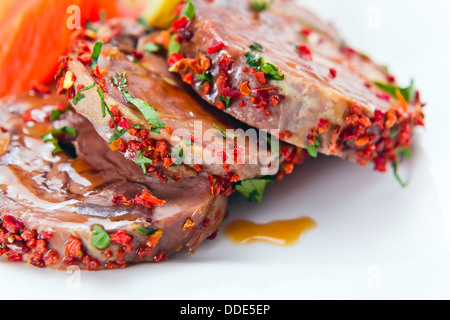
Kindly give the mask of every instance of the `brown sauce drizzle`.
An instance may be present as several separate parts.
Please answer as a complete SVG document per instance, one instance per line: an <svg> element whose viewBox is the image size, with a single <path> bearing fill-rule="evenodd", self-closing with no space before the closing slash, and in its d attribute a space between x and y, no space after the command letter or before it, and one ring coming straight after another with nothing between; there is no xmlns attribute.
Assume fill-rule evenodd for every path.
<svg viewBox="0 0 450 320"><path fill-rule="evenodd" d="M256 242L264 242L279 246L291 246L297 243L303 234L310 230L314 229L317 225L311 218L304 217L293 220L276 221L265 224L256 224L252 222L244 220L240 220L232 222L225 227L224 232L227 238L232 242L240 245L244 245Z"/></svg>

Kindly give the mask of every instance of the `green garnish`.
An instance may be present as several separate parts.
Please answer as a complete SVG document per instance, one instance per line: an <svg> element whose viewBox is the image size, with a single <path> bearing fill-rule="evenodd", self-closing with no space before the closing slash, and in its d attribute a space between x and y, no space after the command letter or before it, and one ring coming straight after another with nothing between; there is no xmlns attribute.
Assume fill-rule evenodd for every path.
<svg viewBox="0 0 450 320"><path fill-rule="evenodd" d="M172 166L176 166L181 165L184 159L184 152L182 147L181 146L177 146L177 147L173 153L171 155L172 158L176 158L177 159L172 165Z"/></svg>
<svg viewBox="0 0 450 320"><path fill-rule="evenodd" d="M195 17L196 9L192 2L190 0L184 7L178 19L182 19L180 18L185 17L190 20L191 20ZM173 34L170 39L168 47L168 55L172 54L173 53L179 53L181 50L181 45L176 39L177 35Z"/></svg>
<svg viewBox="0 0 450 320"><path fill-rule="evenodd" d="M49 132L48 132L42 136L44 143L48 143L53 145L54 149L53 149L52 153L55 154L62 152L64 150L60 147L58 139L56 137L61 134L64 133L71 134L69 135L76 136L77 134L77 130L71 127L66 126L61 128L53 130Z"/></svg>
<svg viewBox="0 0 450 320"><path fill-rule="evenodd" d="M252 202L260 203L262 200L264 192L268 183L273 182L274 178L270 178L258 179L251 179L242 181L236 185L236 190L242 194L246 199L247 201Z"/></svg>
<svg viewBox="0 0 450 320"><path fill-rule="evenodd" d="M141 150L137 150L136 153L138 157L138 159L134 162L137 164L141 164L141 168L142 168L144 174L147 174L146 164L152 164L153 162L152 160L144 156L143 155Z"/></svg>
<svg viewBox="0 0 450 320"><path fill-rule="evenodd" d="M116 75L112 76L113 84L119 88L119 90L122 90L126 86L128 82L127 81L126 74L125 72L119 73L117 71ZM120 83L119 80L119 76L120 78Z"/></svg>
<svg viewBox="0 0 450 320"><path fill-rule="evenodd" d="M249 7L253 10L257 12L261 12L266 10L273 4L274 0L268 0L270 1L262 0L250 0L248 3Z"/></svg>
<svg viewBox="0 0 450 320"><path fill-rule="evenodd" d="M128 131L127 129L122 129L118 131L111 137L111 138L109 142L110 145L115 141L118 139Z"/></svg>
<svg viewBox="0 0 450 320"><path fill-rule="evenodd" d="M142 235L150 235L156 232L157 231L156 229L148 228L149 229L141 228L136 228L136 231Z"/></svg>
<svg viewBox="0 0 450 320"><path fill-rule="evenodd" d="M321 145L320 141L317 139L316 138L315 145L308 145L306 148L310 156L314 158L317 158L318 154L318 149Z"/></svg>
<svg viewBox="0 0 450 320"><path fill-rule="evenodd" d="M78 102L84 98L86 97L78 91L76 95L72 101L74 105L77 105Z"/></svg>
<svg viewBox="0 0 450 320"><path fill-rule="evenodd" d="M92 240L91 242L94 247L101 250L105 249L109 246L110 242L110 238L108 234L102 227L98 225L94 225L93 227L92 236Z"/></svg>
<svg viewBox="0 0 450 320"><path fill-rule="evenodd" d="M211 73L209 72L204 72L201 74L197 74L195 75L196 79L200 81L201 79L201 84L199 85L202 85L206 82L213 83L213 77Z"/></svg>
<svg viewBox="0 0 450 320"><path fill-rule="evenodd" d="M229 97L229 96L225 98L221 95L220 95L218 100L222 102L225 106L225 110L226 109L228 108L230 103L231 97Z"/></svg>
<svg viewBox="0 0 450 320"><path fill-rule="evenodd" d="M226 130L222 129L215 124L213 124L214 128L218 130L222 135L224 137L228 139L232 139L227 135Z"/></svg>
<svg viewBox="0 0 450 320"><path fill-rule="evenodd" d="M179 18L181 18L184 16L191 20L194 18L196 12L196 8L195 7L191 1L189 1L185 6L182 11Z"/></svg>
<svg viewBox="0 0 450 320"><path fill-rule="evenodd" d="M173 36L172 34L168 47L168 55L169 55L173 53L179 53L181 50L181 45L176 39L176 34L174 34Z"/></svg>
<svg viewBox="0 0 450 320"><path fill-rule="evenodd" d="M254 51L262 52L264 49L261 44L257 43L258 42L254 42L252 43L254 44L250 45L250 49Z"/></svg>
<svg viewBox="0 0 450 320"><path fill-rule="evenodd" d="M279 68L272 64L268 62L266 62L264 58L260 55L252 51L247 51L244 55L247 59L247 65L255 70L263 72L264 74L268 76L272 79L277 81L281 81L284 80L284 75L280 75L279 70Z"/></svg>
<svg viewBox="0 0 450 320"><path fill-rule="evenodd" d="M399 98L397 96L397 90L398 90L405 100L406 102L410 102L414 100L415 99L415 95L414 80L411 80L411 82L409 86L405 88L401 88L393 85L379 82L375 81L374 84L379 88L390 95L395 98Z"/></svg>
<svg viewBox="0 0 450 320"><path fill-rule="evenodd" d="M143 26L146 32L146 33L150 33L152 32L152 28L143 17L138 17L137 20L138 23Z"/></svg>
<svg viewBox="0 0 450 320"><path fill-rule="evenodd" d="M98 60L100 56L102 50L103 44L103 42L99 41L97 41L94 46L93 49L92 55L91 56L92 60L92 64L91 65L92 69L96 69L95 68L98 64Z"/></svg>
<svg viewBox="0 0 450 320"><path fill-rule="evenodd" d="M85 87L79 90L81 92L86 91L94 87L95 85L95 83L93 83L87 87Z"/></svg>
<svg viewBox="0 0 450 320"><path fill-rule="evenodd" d="M162 48L161 46L155 43L151 42L144 44L144 51L149 54L158 52L163 49Z"/></svg>
<svg viewBox="0 0 450 320"><path fill-rule="evenodd" d="M121 91L127 102L132 104L137 107L144 116L150 126L151 125L158 129L163 129L167 126L166 125L165 123L161 121L155 109L148 103L140 99L132 97L130 93L126 89L122 89Z"/></svg>
<svg viewBox="0 0 450 320"><path fill-rule="evenodd" d="M404 189L407 186L405 182L403 181L399 175L398 170L398 165L397 161L394 161L393 164L394 175L397 180Z"/></svg>

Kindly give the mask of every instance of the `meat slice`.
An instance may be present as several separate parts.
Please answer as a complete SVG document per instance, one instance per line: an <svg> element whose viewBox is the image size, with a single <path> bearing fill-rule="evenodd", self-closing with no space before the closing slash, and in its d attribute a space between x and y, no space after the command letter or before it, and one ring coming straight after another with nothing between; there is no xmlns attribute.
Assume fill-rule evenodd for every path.
<svg viewBox="0 0 450 320"><path fill-rule="evenodd" d="M191 85L206 101L247 124L263 130L280 129L282 140L303 148L307 148L314 157L319 152L329 155L335 155L362 164L375 163L377 170L384 171L388 162L395 162L399 152L409 147L414 126L423 124L422 106L419 95L412 85L404 89L398 88L393 76L366 56L350 48L329 24L323 22L309 11L288 0L261 1L233 0L196 0L189 4L189 14L183 14L172 24L168 63L171 71L179 73L185 79L190 74L197 74L196 69L184 67L194 60L203 59L210 61L210 68L202 71L211 74L213 86L206 92L200 81L194 80ZM267 8L258 13L254 6L255 3L267 3ZM229 106L225 109L222 100L230 99Z"/></svg>
<svg viewBox="0 0 450 320"><path fill-rule="evenodd" d="M154 176L145 176L139 168L118 153L112 151L87 120L72 111L66 109L56 97L23 97L1 104L0 123L0 255L11 261L25 261L35 266L63 269L71 265L90 270L122 268L131 263L166 260L168 255L186 247L192 254L202 241L215 233L225 216L228 204L227 196L212 194L210 183L204 174L183 179L179 182L171 181L164 183ZM55 129L72 134L59 135L53 133L54 142L45 133ZM49 114L56 110L56 114L66 111L56 121L49 122ZM55 154L56 141L63 151ZM72 135L76 129L76 138Z"/></svg>
<svg viewBox="0 0 450 320"><path fill-rule="evenodd" d="M279 173L280 164L285 162L292 163L289 159L297 158L300 150L283 144L280 158L278 138L268 139L264 131L261 137L257 130L248 128L230 117L218 111L214 112L186 86L176 77L168 72L164 57L151 54L137 53L137 39L145 40L144 34L127 41L130 37L126 30L137 23L126 20L113 20L100 27L95 37L88 33L81 35L74 47L60 76L59 91L67 91L71 102L76 111L91 120L100 136L110 143L112 149L120 151L126 158L139 163L142 156L153 162L145 164L149 173L159 167L172 169L181 162L195 171L204 171L213 176L233 182ZM104 40L97 65L93 68L92 57L95 50L96 37ZM185 177L175 172L168 176L177 179ZM109 30L118 30L113 37L107 35ZM160 178L167 181L167 175ZM109 108L111 114L104 111ZM145 111L151 111L149 116Z"/></svg>

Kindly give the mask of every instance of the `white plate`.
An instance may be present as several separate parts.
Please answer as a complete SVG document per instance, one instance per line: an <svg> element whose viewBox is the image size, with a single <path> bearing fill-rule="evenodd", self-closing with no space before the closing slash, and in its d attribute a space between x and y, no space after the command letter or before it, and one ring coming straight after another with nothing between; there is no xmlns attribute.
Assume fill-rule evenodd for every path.
<svg viewBox="0 0 450 320"><path fill-rule="evenodd" d="M269 187L262 203L258 205L245 203L239 196L233 196L229 216L226 222L244 218L259 223L308 216L317 221L317 228L307 233L299 243L292 247L277 247L266 244L239 246L230 243L220 232L216 240L204 243L194 256L188 257L185 252L174 255L166 263L138 265L127 269L93 273L81 272L70 273L39 269L22 264L0 263L0 298L79 299L300 299L355 299L450 298L450 176L449 172L450 66L450 3L440 0L421 1L417 0L363 0L310 0L305 2L322 16L334 22L351 45L371 55L375 60L389 65L405 86L413 76L427 103L427 129L418 129L413 149L414 158L401 166L401 173L409 183L406 189L401 188L391 173L381 174L338 159L322 157L315 161L309 160L283 181Z"/></svg>

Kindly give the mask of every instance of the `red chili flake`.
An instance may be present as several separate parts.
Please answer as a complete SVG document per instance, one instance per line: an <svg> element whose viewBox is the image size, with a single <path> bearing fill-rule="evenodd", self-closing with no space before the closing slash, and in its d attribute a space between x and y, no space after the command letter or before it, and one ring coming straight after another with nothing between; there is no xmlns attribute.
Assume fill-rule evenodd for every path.
<svg viewBox="0 0 450 320"><path fill-rule="evenodd" d="M246 103L242 100L241 100L238 105L238 107L245 107L246 105Z"/></svg>
<svg viewBox="0 0 450 320"><path fill-rule="evenodd" d="M69 240L66 242L65 247L66 255L71 258L80 259L80 260L83 258L84 254L82 248L82 244L80 239L73 237L75 236L70 236Z"/></svg>
<svg viewBox="0 0 450 320"><path fill-rule="evenodd" d="M49 250L45 256L44 259L46 265L48 266L53 265L57 263L59 259L59 255L58 255L57 251L51 250Z"/></svg>
<svg viewBox="0 0 450 320"><path fill-rule="evenodd" d="M122 153L125 153L126 152L128 148L128 144L125 142L121 141L118 146L118 149L117 150ZM120 140L119 138L118 140Z"/></svg>
<svg viewBox="0 0 450 320"><path fill-rule="evenodd" d="M387 167L387 160L383 157L377 157L375 160L375 170L382 172L386 172L387 170L386 165Z"/></svg>
<svg viewBox="0 0 450 320"><path fill-rule="evenodd" d="M186 16L183 16L183 17L178 20L177 20L172 23L172 28L175 29L171 31L171 33L175 33L174 32L186 27L189 22L189 21Z"/></svg>
<svg viewBox="0 0 450 320"><path fill-rule="evenodd" d="M90 271L94 271L100 269L101 265L100 264L97 260L92 260L88 262L85 267L86 269L86 270Z"/></svg>
<svg viewBox="0 0 450 320"><path fill-rule="evenodd" d="M217 235L217 231L213 232L207 239L209 240L213 240L216 239Z"/></svg>
<svg viewBox="0 0 450 320"><path fill-rule="evenodd" d="M23 240L28 241L37 237L37 232L33 230L24 230L21 235Z"/></svg>
<svg viewBox="0 0 450 320"><path fill-rule="evenodd" d="M348 46L342 46L340 50L341 52L342 53L346 55L352 55L356 53L356 51L350 47Z"/></svg>
<svg viewBox="0 0 450 320"><path fill-rule="evenodd" d="M3 225L5 229L12 233L17 233L19 230L23 230L24 228L24 224L20 221L15 218L15 217L8 215L4 215L3 220Z"/></svg>
<svg viewBox="0 0 450 320"><path fill-rule="evenodd" d="M141 129L139 133L139 137L143 140L145 141L149 134L150 130L148 129Z"/></svg>
<svg viewBox="0 0 450 320"><path fill-rule="evenodd" d="M158 152L161 158L165 158L166 157L169 155L169 145L167 141L163 140L158 140L156 143L156 152Z"/></svg>
<svg viewBox="0 0 450 320"><path fill-rule="evenodd" d="M309 37L310 35L313 31L311 28L305 27L300 30L300 34L301 34L306 37Z"/></svg>
<svg viewBox="0 0 450 320"><path fill-rule="evenodd" d="M138 205L142 205L148 208L148 209L152 209L155 206L163 206L166 202L166 201L158 199L158 198L148 192L148 191L144 190L141 194L136 195L134 199L130 201L133 204Z"/></svg>
<svg viewBox="0 0 450 320"><path fill-rule="evenodd" d="M177 62L185 58L184 57L184 56L178 53L174 52L175 53L171 53L168 58L168 66L170 67L174 65Z"/></svg>
<svg viewBox="0 0 450 320"><path fill-rule="evenodd" d="M37 240L35 250L37 253L44 254L46 252L47 248L47 244L46 240Z"/></svg>
<svg viewBox="0 0 450 320"><path fill-rule="evenodd" d="M158 252L154 258L155 263L156 262L160 262L165 261L168 259L166 253L163 251L162 250L158 251Z"/></svg>
<svg viewBox="0 0 450 320"><path fill-rule="evenodd" d="M127 233L123 231L119 231L109 237L112 243L116 243L121 245L125 247L125 251L126 253L130 253L132 251L133 247L133 237L127 234Z"/></svg>
<svg viewBox="0 0 450 320"><path fill-rule="evenodd" d="M148 247L140 248L137 251L137 255L138 259L142 260L146 257L144 256L149 256L153 254L151 248L147 246Z"/></svg>
<svg viewBox="0 0 450 320"><path fill-rule="evenodd" d="M309 47L303 44L298 46L298 52L301 58L306 60L311 61L313 60L312 52L309 48Z"/></svg>
<svg viewBox="0 0 450 320"><path fill-rule="evenodd" d="M389 94L385 93L377 92L379 93L376 93L377 98L378 98L385 101L389 102L391 100L391 96Z"/></svg>
<svg viewBox="0 0 450 320"><path fill-rule="evenodd" d="M109 122L109 128L112 129L116 126L114 125L117 125L120 120L119 117L115 116L114 115L113 119L110 119Z"/></svg>
<svg viewBox="0 0 450 320"><path fill-rule="evenodd" d="M183 231L197 231L197 228L195 227L196 223L192 220L193 219L187 218L182 228Z"/></svg>
<svg viewBox="0 0 450 320"><path fill-rule="evenodd" d="M129 129L129 125L126 119L125 118L121 118L119 122L119 126L123 128L124 129Z"/></svg>
<svg viewBox="0 0 450 320"><path fill-rule="evenodd" d="M121 118L119 117L121 117L121 113L118 105L111 105L110 108L111 112L113 115L113 116Z"/></svg>
<svg viewBox="0 0 450 320"><path fill-rule="evenodd" d="M388 83L394 83L396 82L396 78L392 75L387 75L387 79Z"/></svg>
<svg viewBox="0 0 450 320"><path fill-rule="evenodd" d="M330 140L329 147L328 147L331 154L336 154L340 146L338 142L339 137L341 132L341 128L342 127L338 126L334 129L333 134Z"/></svg>
<svg viewBox="0 0 450 320"><path fill-rule="evenodd" d="M208 218L206 218L204 219L202 224L204 228L208 228L211 224L211 220Z"/></svg>
<svg viewBox="0 0 450 320"><path fill-rule="evenodd" d="M32 117L30 112L26 112L22 114L22 117L25 122L36 122L36 120Z"/></svg>
<svg viewBox="0 0 450 320"><path fill-rule="evenodd" d="M149 236L147 242L147 246L150 247L155 247L159 242L163 234L163 230L157 230L157 231L150 235Z"/></svg>
<svg viewBox="0 0 450 320"><path fill-rule="evenodd" d="M171 134L173 134L174 131L170 124L167 124L166 122L165 130L169 132Z"/></svg>
<svg viewBox="0 0 450 320"><path fill-rule="evenodd" d="M205 96L208 94L209 94L211 86L211 83L207 82L205 82L202 87L202 95Z"/></svg>
<svg viewBox="0 0 450 320"><path fill-rule="evenodd" d="M132 52L132 56L139 61L141 61L144 57L144 55L140 52L136 50L133 50Z"/></svg>
<svg viewBox="0 0 450 320"><path fill-rule="evenodd" d="M224 53L222 56L221 60L219 62L219 75L222 76L226 76L228 72L232 67L233 63L234 63L228 55L229 54Z"/></svg>
<svg viewBox="0 0 450 320"><path fill-rule="evenodd" d="M128 141L128 150L131 152L135 152L143 148L144 146L142 142L137 141L133 140L129 140L131 141Z"/></svg>
<svg viewBox="0 0 450 320"><path fill-rule="evenodd" d="M337 74L337 70L333 68L330 68L330 77L334 79L335 77L336 79Z"/></svg>
<svg viewBox="0 0 450 320"><path fill-rule="evenodd" d="M196 170L198 172L202 172L203 170L200 166L196 165L194 165L194 170Z"/></svg>
<svg viewBox="0 0 450 320"><path fill-rule="evenodd" d="M102 89L104 93L108 93L108 91L106 87L106 81L101 74L100 70L98 66L98 64L95 69L92 70L92 74L97 78L97 82L98 84Z"/></svg>
<svg viewBox="0 0 450 320"><path fill-rule="evenodd" d="M223 165L223 168L225 172L229 172L230 170L230 165Z"/></svg>
<svg viewBox="0 0 450 320"><path fill-rule="evenodd" d="M9 261L14 262L19 262L23 260L23 255L18 252L14 250L9 249L7 253L8 259Z"/></svg>
<svg viewBox="0 0 450 320"><path fill-rule="evenodd" d="M222 161L224 164L227 160L227 156L226 152L222 151L221 151L217 153L217 155Z"/></svg>
<svg viewBox="0 0 450 320"><path fill-rule="evenodd" d="M239 182L241 179L239 175L235 174L231 177L230 182Z"/></svg>
<svg viewBox="0 0 450 320"><path fill-rule="evenodd" d="M223 49L225 46L226 45L222 42L216 42L209 47L207 51L207 54L211 54L216 53Z"/></svg>
<svg viewBox="0 0 450 320"><path fill-rule="evenodd" d="M191 85L193 84L193 75L192 73L188 73L182 76L182 81Z"/></svg>
<svg viewBox="0 0 450 320"><path fill-rule="evenodd" d="M32 90L35 94L43 96L41 95L44 95L49 94L51 91L48 87L43 84L36 83L35 85L34 83Z"/></svg>
<svg viewBox="0 0 450 320"><path fill-rule="evenodd" d="M262 85L266 84L266 78L263 72L258 72L254 73L254 74L258 82Z"/></svg>
<svg viewBox="0 0 450 320"><path fill-rule="evenodd" d="M166 168L170 168L177 160L176 158L171 158L168 157L164 158L164 165Z"/></svg>

